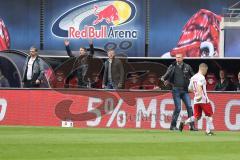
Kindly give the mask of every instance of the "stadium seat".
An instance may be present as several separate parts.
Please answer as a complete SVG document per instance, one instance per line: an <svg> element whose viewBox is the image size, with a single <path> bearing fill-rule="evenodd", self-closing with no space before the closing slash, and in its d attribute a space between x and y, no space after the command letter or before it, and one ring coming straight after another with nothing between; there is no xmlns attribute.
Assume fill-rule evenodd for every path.
<svg viewBox="0 0 240 160"><path fill-rule="evenodd" d="M125 89L141 89L142 82L141 78L138 73L134 72L133 73L129 73L128 77L125 83Z"/></svg>
<svg viewBox="0 0 240 160"><path fill-rule="evenodd" d="M76 76L72 77L69 81L69 88L78 88L78 80Z"/></svg>
<svg viewBox="0 0 240 160"><path fill-rule="evenodd" d="M156 75L157 74L152 73L148 74L148 75L145 80L144 80L142 85L143 89L148 90L159 89L158 83L158 79Z"/></svg>

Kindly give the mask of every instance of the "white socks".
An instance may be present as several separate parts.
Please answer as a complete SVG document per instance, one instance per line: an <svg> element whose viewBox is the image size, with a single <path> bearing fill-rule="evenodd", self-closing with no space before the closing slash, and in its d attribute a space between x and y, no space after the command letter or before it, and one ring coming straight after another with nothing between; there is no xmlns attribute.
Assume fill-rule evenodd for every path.
<svg viewBox="0 0 240 160"><path fill-rule="evenodd" d="M212 132L210 131L214 129L213 124L213 118L211 117L206 116L206 123L207 121L206 126L206 133ZM195 117L193 116L189 118L184 122L185 125L195 121Z"/></svg>
<svg viewBox="0 0 240 160"><path fill-rule="evenodd" d="M185 121L185 125L195 121L195 117L193 116L192 116Z"/></svg>
<svg viewBox="0 0 240 160"><path fill-rule="evenodd" d="M207 125L206 126L206 133L212 132L211 131L213 128L213 121L212 117L210 117L206 116Z"/></svg>

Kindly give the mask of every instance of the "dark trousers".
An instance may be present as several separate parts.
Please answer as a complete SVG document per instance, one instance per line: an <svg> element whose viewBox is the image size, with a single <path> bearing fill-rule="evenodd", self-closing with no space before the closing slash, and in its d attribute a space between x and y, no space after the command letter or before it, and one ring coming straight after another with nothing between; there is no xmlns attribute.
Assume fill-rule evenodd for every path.
<svg viewBox="0 0 240 160"><path fill-rule="evenodd" d="M107 82L106 90L107 89L118 89L118 86L116 85L112 82Z"/></svg>
<svg viewBox="0 0 240 160"><path fill-rule="evenodd" d="M40 84L36 84L35 81L29 80L28 80L24 82L24 88L39 88L40 86Z"/></svg>
<svg viewBox="0 0 240 160"><path fill-rule="evenodd" d="M79 69L76 70L67 77L65 85L65 88L70 88L73 86L70 86L69 82L72 78L76 76L78 81L78 88L88 88L88 82L84 79L86 79L86 75L87 69L86 65L82 65Z"/></svg>
<svg viewBox="0 0 240 160"><path fill-rule="evenodd" d="M172 119L171 126L172 127L176 127L177 122L181 109L181 101L182 99L185 105L187 110L188 116L189 117L193 116L193 112L191 104L191 100L189 95L188 92L183 89L175 88L172 89L172 94L175 106L175 108ZM191 127L193 127L192 125L194 124L191 124Z"/></svg>
<svg viewBox="0 0 240 160"><path fill-rule="evenodd" d="M86 79L87 79L86 75L88 67L88 65L81 65L79 69L77 71L78 85L79 88L87 88L88 83Z"/></svg>

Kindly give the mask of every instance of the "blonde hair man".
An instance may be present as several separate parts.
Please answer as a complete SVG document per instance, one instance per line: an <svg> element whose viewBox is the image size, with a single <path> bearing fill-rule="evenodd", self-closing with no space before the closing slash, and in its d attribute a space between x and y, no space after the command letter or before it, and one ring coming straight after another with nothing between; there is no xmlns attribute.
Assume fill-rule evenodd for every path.
<svg viewBox="0 0 240 160"><path fill-rule="evenodd" d="M209 99L207 95L206 88L206 81L205 76L207 72L208 68L207 64L203 63L202 62L199 66L199 70L198 73L193 76L190 81L189 87L189 91L194 93L194 116L193 116L189 118L185 121L180 123L179 130L182 131L185 125L198 120L200 119L202 115L202 111L205 113L206 117L207 124L206 129L206 135L212 136L213 135L214 135L212 131L211 131L213 128L213 121L212 117L213 113L212 107L211 107Z"/></svg>

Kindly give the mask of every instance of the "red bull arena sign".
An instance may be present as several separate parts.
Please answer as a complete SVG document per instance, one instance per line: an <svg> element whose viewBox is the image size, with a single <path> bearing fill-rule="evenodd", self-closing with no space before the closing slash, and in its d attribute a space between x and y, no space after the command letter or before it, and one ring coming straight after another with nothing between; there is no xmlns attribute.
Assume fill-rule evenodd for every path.
<svg viewBox="0 0 240 160"><path fill-rule="evenodd" d="M66 12L56 19L52 26L52 34L57 37L61 38L82 39L137 39L138 34L137 30L126 29L122 29L124 25L131 22L135 18L137 11L135 4L130 1L116 0L106 0L104 1L92 1L85 3L73 8Z"/></svg>

